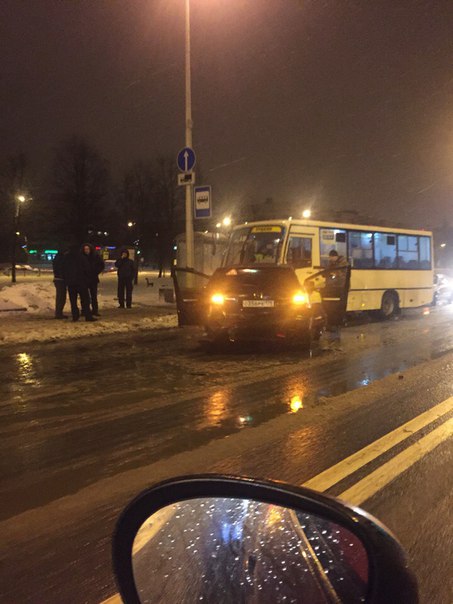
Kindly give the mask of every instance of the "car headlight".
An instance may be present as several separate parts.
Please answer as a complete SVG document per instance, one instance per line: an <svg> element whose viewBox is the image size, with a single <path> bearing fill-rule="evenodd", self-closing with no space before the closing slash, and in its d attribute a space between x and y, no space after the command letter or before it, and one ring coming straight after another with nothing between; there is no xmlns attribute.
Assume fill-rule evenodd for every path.
<svg viewBox="0 0 453 604"><path fill-rule="evenodd" d="M308 304L308 295L301 291L298 291L293 295L292 299L292 303L299 306Z"/></svg>
<svg viewBox="0 0 453 604"><path fill-rule="evenodd" d="M224 304L225 300L225 297L220 293L216 293L211 296L211 302L212 304L220 306Z"/></svg>

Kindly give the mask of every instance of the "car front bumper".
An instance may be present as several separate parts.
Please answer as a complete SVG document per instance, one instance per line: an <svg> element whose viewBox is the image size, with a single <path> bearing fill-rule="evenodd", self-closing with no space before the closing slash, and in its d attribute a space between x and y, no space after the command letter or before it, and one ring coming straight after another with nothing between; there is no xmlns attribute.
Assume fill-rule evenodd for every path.
<svg viewBox="0 0 453 604"><path fill-rule="evenodd" d="M234 312L211 308L205 323L206 334L208 340L217 340L222 339L235 341L239 340L248 341L287 340L305 338L310 334L311 324L311 317L308 309L299 310L290 308L282 310L278 309L257 309L245 312L241 309Z"/></svg>

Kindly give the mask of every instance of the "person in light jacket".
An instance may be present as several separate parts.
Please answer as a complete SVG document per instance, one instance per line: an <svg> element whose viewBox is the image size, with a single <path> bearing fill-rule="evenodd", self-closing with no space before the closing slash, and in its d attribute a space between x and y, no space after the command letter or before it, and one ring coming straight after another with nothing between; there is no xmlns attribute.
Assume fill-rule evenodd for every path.
<svg viewBox="0 0 453 604"><path fill-rule="evenodd" d="M126 249L121 252L121 258L116 261L115 266L117 267L118 283L118 296L119 308L124 308L126 303L126 308L131 308L132 302L133 278L134 280L135 269L134 262L129 257L129 251Z"/></svg>

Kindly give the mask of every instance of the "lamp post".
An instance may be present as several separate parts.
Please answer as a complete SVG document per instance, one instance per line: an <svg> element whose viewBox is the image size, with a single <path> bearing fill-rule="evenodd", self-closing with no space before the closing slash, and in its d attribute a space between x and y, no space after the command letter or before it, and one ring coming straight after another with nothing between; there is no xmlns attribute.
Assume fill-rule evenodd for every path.
<svg viewBox="0 0 453 604"><path fill-rule="evenodd" d="M26 201L26 197L21 194L15 195L14 229L13 244L12 254L11 277L12 283L16 283L16 253L18 241L19 231L18 232L20 221L20 209L22 204Z"/></svg>
<svg viewBox="0 0 453 604"><path fill-rule="evenodd" d="M185 146L192 149L192 131L193 127L192 114L191 91L191 55L190 32L190 0L185 0ZM194 237L193 216L192 189L192 185L186 185L185 190L186 238L186 267L194 268Z"/></svg>

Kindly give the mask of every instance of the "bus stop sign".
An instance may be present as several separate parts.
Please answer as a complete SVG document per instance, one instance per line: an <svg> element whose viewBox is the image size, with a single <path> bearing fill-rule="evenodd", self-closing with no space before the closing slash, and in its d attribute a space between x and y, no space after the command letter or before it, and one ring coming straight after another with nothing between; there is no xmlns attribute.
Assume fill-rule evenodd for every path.
<svg viewBox="0 0 453 604"><path fill-rule="evenodd" d="M211 186L200 186L194 188L194 214L195 218L211 218L212 212L212 203Z"/></svg>

